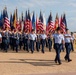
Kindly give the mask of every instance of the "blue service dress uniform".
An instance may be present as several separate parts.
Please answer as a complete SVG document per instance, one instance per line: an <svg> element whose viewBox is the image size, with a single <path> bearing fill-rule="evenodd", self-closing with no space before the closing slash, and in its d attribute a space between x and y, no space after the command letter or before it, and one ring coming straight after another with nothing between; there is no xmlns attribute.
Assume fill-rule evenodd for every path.
<svg viewBox="0 0 76 75"><path fill-rule="evenodd" d="M34 43L37 37L35 33L34 34L30 33L29 36L30 41L30 45L31 53L35 52L34 51Z"/></svg>
<svg viewBox="0 0 76 75"><path fill-rule="evenodd" d="M58 62L60 65L61 63L60 57L61 45L63 40L64 42L64 36L61 34L57 34L57 33L53 35L54 39L55 47L56 55L55 60L56 64Z"/></svg>
<svg viewBox="0 0 76 75"><path fill-rule="evenodd" d="M65 42L66 54L64 58L66 59L64 60L68 60L69 63L71 61L70 57L71 45L71 35L70 34L66 34L64 35L65 39Z"/></svg>
<svg viewBox="0 0 76 75"><path fill-rule="evenodd" d="M1 41L0 45L1 51L3 47L2 44L2 30L0 33L1 37L1 38L0 42Z"/></svg>
<svg viewBox="0 0 76 75"><path fill-rule="evenodd" d="M11 32L10 37L10 46L12 50L13 48L13 43L14 45L13 41L14 42L13 38L14 36L14 32Z"/></svg>
<svg viewBox="0 0 76 75"><path fill-rule="evenodd" d="M2 39L2 34L0 32L0 47L1 49Z"/></svg>
<svg viewBox="0 0 76 75"><path fill-rule="evenodd" d="M13 31L11 34L11 43L13 51L14 51L15 45L15 40L14 36L15 38L14 33Z"/></svg>
<svg viewBox="0 0 76 75"><path fill-rule="evenodd" d="M74 35L71 35L71 41L72 39L71 44L71 50L74 51L74 46L73 46L75 38L74 39Z"/></svg>
<svg viewBox="0 0 76 75"><path fill-rule="evenodd" d="M42 48L42 53L46 52L44 50L44 49L46 41L47 36L45 35L47 34L42 34L40 35Z"/></svg>
<svg viewBox="0 0 76 75"><path fill-rule="evenodd" d="M24 45L23 49L25 50L25 48L28 53L29 51L29 34L25 33L23 33L23 47Z"/></svg>
<svg viewBox="0 0 76 75"><path fill-rule="evenodd" d="M40 36L41 35L37 34L36 45L36 49L39 53L40 45Z"/></svg>
<svg viewBox="0 0 76 75"><path fill-rule="evenodd" d="M52 38L50 34L48 36L48 43L49 51L51 51L52 47Z"/></svg>
<svg viewBox="0 0 76 75"><path fill-rule="evenodd" d="M4 51L4 31L2 31L2 39L1 50L3 49Z"/></svg>
<svg viewBox="0 0 76 75"><path fill-rule="evenodd" d="M3 48L4 46L4 51L8 52L7 51L9 47L9 43L10 41L9 37L10 35L8 31L5 31L3 37L3 46L4 44Z"/></svg>
<svg viewBox="0 0 76 75"><path fill-rule="evenodd" d="M19 46L20 50L21 50L23 43L23 38L22 33L19 33Z"/></svg>
<svg viewBox="0 0 76 75"><path fill-rule="evenodd" d="M19 33L15 33L14 36L14 43L15 41L14 45L15 43L14 48L16 48L16 52L18 52L19 40Z"/></svg>

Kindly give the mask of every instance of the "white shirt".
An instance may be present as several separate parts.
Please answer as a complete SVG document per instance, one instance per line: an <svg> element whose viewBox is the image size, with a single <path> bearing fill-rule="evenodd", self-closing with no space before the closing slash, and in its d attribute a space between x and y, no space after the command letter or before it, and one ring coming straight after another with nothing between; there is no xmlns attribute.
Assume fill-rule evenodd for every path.
<svg viewBox="0 0 76 75"><path fill-rule="evenodd" d="M29 39L34 41L37 37L36 34L29 34Z"/></svg>
<svg viewBox="0 0 76 75"><path fill-rule="evenodd" d="M73 41L74 41L75 38L73 34L71 37L72 42Z"/></svg>
<svg viewBox="0 0 76 75"><path fill-rule="evenodd" d="M0 33L0 38L2 38L2 35Z"/></svg>
<svg viewBox="0 0 76 75"><path fill-rule="evenodd" d="M40 37L42 39L46 39L47 38L46 34L41 34Z"/></svg>
<svg viewBox="0 0 76 75"><path fill-rule="evenodd" d="M62 42L63 40L64 42L64 36L61 34L57 34L57 33L53 35L54 39L55 39L55 43L61 44Z"/></svg>
<svg viewBox="0 0 76 75"><path fill-rule="evenodd" d="M70 43L72 39L70 34L66 34L64 35L65 37L65 43Z"/></svg>

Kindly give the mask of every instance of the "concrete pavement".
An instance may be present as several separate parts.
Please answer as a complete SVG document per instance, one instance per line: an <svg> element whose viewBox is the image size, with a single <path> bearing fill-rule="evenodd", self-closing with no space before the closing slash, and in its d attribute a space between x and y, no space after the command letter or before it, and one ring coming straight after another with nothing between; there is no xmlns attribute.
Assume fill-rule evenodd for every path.
<svg viewBox="0 0 76 75"><path fill-rule="evenodd" d="M76 50L75 52L71 52L71 56L72 62L69 62L69 63L64 60L65 52L61 52L61 55L62 65L57 65L59 64L54 63L55 53L54 51L50 52L48 50L47 48L45 54L42 54L40 51L39 53L35 51L35 52L34 54L28 53L24 51L19 51L19 53L15 53L15 51L9 51L8 53L0 52L0 75L65 75L63 74L68 75L76 75Z"/></svg>

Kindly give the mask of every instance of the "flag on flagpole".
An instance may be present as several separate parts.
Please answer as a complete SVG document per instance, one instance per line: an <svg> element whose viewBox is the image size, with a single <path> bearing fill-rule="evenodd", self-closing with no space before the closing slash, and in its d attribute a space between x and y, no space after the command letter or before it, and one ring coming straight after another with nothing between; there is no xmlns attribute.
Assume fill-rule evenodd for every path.
<svg viewBox="0 0 76 75"><path fill-rule="evenodd" d="M36 34L39 29L38 26L38 22L39 20L37 14L36 17Z"/></svg>
<svg viewBox="0 0 76 75"><path fill-rule="evenodd" d="M13 25L13 18L11 13L10 18L10 27L14 26Z"/></svg>
<svg viewBox="0 0 76 75"><path fill-rule="evenodd" d="M18 12L16 7L16 11L15 9L13 17L13 22L14 28L17 28L17 25L16 27L18 20Z"/></svg>
<svg viewBox="0 0 76 75"><path fill-rule="evenodd" d="M66 28L64 18L63 19L61 14L60 24L61 32L65 33L66 32L65 29Z"/></svg>
<svg viewBox="0 0 76 75"><path fill-rule="evenodd" d="M40 12L39 20L43 23L43 15L41 11Z"/></svg>
<svg viewBox="0 0 76 75"><path fill-rule="evenodd" d="M10 28L10 22L8 18L6 17L5 16L4 23L4 27L6 27Z"/></svg>
<svg viewBox="0 0 76 75"><path fill-rule="evenodd" d="M21 27L21 31L25 30L24 29L24 24L23 13L21 15L20 25Z"/></svg>
<svg viewBox="0 0 76 75"><path fill-rule="evenodd" d="M43 24L39 19L37 26L39 31L42 32L44 29Z"/></svg>
<svg viewBox="0 0 76 75"><path fill-rule="evenodd" d="M38 29L41 33L44 29L43 20L43 16L40 10L40 14L39 19L37 25L37 31Z"/></svg>
<svg viewBox="0 0 76 75"><path fill-rule="evenodd" d="M46 30L46 21L44 13L43 15L43 23L44 27L43 25L45 32Z"/></svg>
<svg viewBox="0 0 76 75"><path fill-rule="evenodd" d="M20 23L17 19L16 24L16 29L20 30L21 28Z"/></svg>
<svg viewBox="0 0 76 75"><path fill-rule="evenodd" d="M61 14L60 22L60 26L62 24L63 16Z"/></svg>
<svg viewBox="0 0 76 75"><path fill-rule="evenodd" d="M64 12L63 18L65 25L66 29L67 27L67 23L66 18L66 14Z"/></svg>
<svg viewBox="0 0 76 75"><path fill-rule="evenodd" d="M35 31L36 28L35 23L35 15L33 11L32 22L32 27Z"/></svg>
<svg viewBox="0 0 76 75"><path fill-rule="evenodd" d="M4 20L6 16L8 18L7 8L6 6L3 10L3 16Z"/></svg>
<svg viewBox="0 0 76 75"><path fill-rule="evenodd" d="M14 13L14 20L13 24L16 29L16 20L17 22L16 14L16 10Z"/></svg>
<svg viewBox="0 0 76 75"><path fill-rule="evenodd" d="M18 9L16 8L15 12L16 10L16 18L18 21Z"/></svg>
<svg viewBox="0 0 76 75"><path fill-rule="evenodd" d="M1 11L0 20L0 27L4 26L3 25L3 13Z"/></svg>
<svg viewBox="0 0 76 75"><path fill-rule="evenodd" d="M25 20L29 19L28 18L27 9L25 15Z"/></svg>
<svg viewBox="0 0 76 75"><path fill-rule="evenodd" d="M46 29L47 35L49 31L50 33L50 30L53 34L55 27L55 26L52 20L52 17L51 12L48 19L48 21Z"/></svg>
<svg viewBox="0 0 76 75"><path fill-rule="evenodd" d="M32 28L32 24L30 14L29 9L28 12L25 22L25 26L24 26L26 31L30 30L28 31L31 32Z"/></svg>
<svg viewBox="0 0 76 75"><path fill-rule="evenodd" d="M55 28L56 30L58 26L59 28L59 20L58 13L56 14L55 23Z"/></svg>
<svg viewBox="0 0 76 75"><path fill-rule="evenodd" d="M5 26L6 27L10 28L10 22L8 18L7 8L5 7L4 11L3 9L3 13L4 23L3 27L5 30Z"/></svg>

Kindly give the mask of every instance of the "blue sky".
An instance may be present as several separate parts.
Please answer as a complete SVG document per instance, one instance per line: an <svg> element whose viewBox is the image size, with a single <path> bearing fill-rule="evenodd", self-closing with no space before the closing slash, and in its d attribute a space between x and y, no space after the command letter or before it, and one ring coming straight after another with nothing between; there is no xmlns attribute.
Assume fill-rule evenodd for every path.
<svg viewBox="0 0 76 75"><path fill-rule="evenodd" d="M29 9L31 13L34 11L36 12L34 13L39 15L40 11L41 10L44 14L45 12L45 17L47 18L50 13L51 12L52 12L53 20L55 20L56 13L58 13L60 18L61 14L66 13L66 15L68 27L71 31L76 31L76 0L0 0L0 10L1 12L6 5L7 7L7 9L9 14L14 12L14 11L16 8L17 6L18 12L19 17L22 11L25 15L25 11Z"/></svg>

